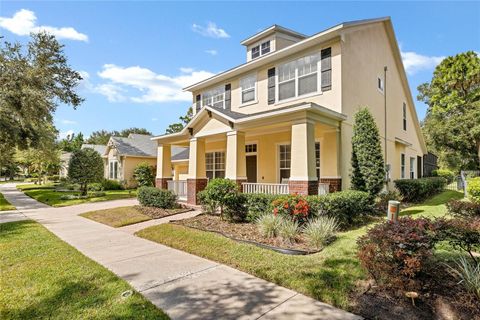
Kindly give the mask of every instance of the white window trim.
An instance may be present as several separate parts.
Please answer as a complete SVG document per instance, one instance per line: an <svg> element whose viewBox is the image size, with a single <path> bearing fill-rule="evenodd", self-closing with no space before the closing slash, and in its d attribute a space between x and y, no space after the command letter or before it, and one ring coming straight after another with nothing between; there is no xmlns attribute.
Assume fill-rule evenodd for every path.
<svg viewBox="0 0 480 320"><path fill-rule="evenodd" d="M385 90L384 86L385 86L383 77L379 76L377 76L376 87L379 92L383 95L384 93L384 88ZM378 80L382 81L381 82L382 87L380 89L378 86Z"/></svg>
<svg viewBox="0 0 480 320"><path fill-rule="evenodd" d="M276 103L273 105L278 105L284 103L294 101L294 100L306 98L323 94L321 87L321 52L322 48L319 53L320 58L317 62L317 91L300 95L298 95L298 80L299 78L298 73L298 69L299 68L295 67L295 75L294 79L295 83L295 96L286 99L280 100L279 97L279 70L278 72L280 66L300 59L304 57L309 56L316 54L315 52L311 52L301 57L280 63L276 64L275 67L276 71L275 76L275 99ZM303 77L308 75L302 75ZM292 80L287 80L286 82Z"/></svg>
<svg viewBox="0 0 480 320"><path fill-rule="evenodd" d="M108 177L112 180L118 180L119 174L118 174L120 170L119 169L119 161L117 160L109 160ZM117 164L116 171L115 168L115 162Z"/></svg>
<svg viewBox="0 0 480 320"><path fill-rule="evenodd" d="M227 159L226 158L226 154L225 150L210 150L212 151L205 152L205 159L206 157L206 155L210 153L213 154L213 170L207 170L206 166L207 164L206 159L205 160L205 173L208 171L212 171L213 173L213 179L217 178L216 176L216 172L219 171L223 171L225 177L226 171L226 163ZM222 170L217 170L215 167L216 163L215 158L216 160L215 155L217 153L223 153L224 155L224 164L225 168Z"/></svg>
<svg viewBox="0 0 480 320"><path fill-rule="evenodd" d="M280 170L283 169L287 169L285 168L281 168L280 165L280 146L286 145L290 145L290 158L291 156L291 142L289 141L285 141L287 142L282 142L276 143L276 164L277 168L276 173L276 179L277 183L281 183L280 174ZM290 171L291 169L291 157L290 159Z"/></svg>
<svg viewBox="0 0 480 320"><path fill-rule="evenodd" d="M416 165L416 157L410 157L409 160L410 169L409 174L409 178L412 179L416 179L417 177L415 169ZM412 164L412 159L413 161L413 167ZM412 178L412 174L413 172L413 176Z"/></svg>
<svg viewBox="0 0 480 320"><path fill-rule="evenodd" d="M239 81L239 95L240 95L239 99L240 103L239 107L243 107L258 103L258 73L252 73L242 77ZM247 78L251 76L255 76L255 84L254 88L255 92L255 96L254 100L243 103L242 100L242 96L243 90L241 86L241 80Z"/></svg>
<svg viewBox="0 0 480 320"><path fill-rule="evenodd" d="M251 45L250 50L250 59L252 60L257 59L270 53L273 52L272 43L273 43L273 39L269 39L265 40L264 38L264 40L256 42L254 45ZM262 54L262 44L267 43L265 42L270 42L269 48L270 48L269 52ZM253 48L255 48L258 47L259 49L259 54L257 57L253 57Z"/></svg>
<svg viewBox="0 0 480 320"><path fill-rule="evenodd" d="M400 177L401 179L405 179L406 177L406 157L404 153L401 153L400 156ZM403 165L402 162L402 158L403 160Z"/></svg>
<svg viewBox="0 0 480 320"><path fill-rule="evenodd" d="M204 100L203 98L206 92L207 93L213 91L217 89L219 89L223 90L222 108L225 109L225 84L223 84L221 85L215 86L215 87L209 90L207 90L201 93L201 106L202 108L206 106L214 107L212 103L212 105L208 105L204 104ZM212 101L213 103L213 100Z"/></svg>

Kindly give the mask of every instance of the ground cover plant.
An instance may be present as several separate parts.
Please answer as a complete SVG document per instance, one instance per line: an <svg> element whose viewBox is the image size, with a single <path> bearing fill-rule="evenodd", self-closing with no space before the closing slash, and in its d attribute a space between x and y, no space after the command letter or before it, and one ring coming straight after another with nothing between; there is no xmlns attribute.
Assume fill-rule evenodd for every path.
<svg viewBox="0 0 480 320"><path fill-rule="evenodd" d="M169 319L166 315L125 282L104 267L89 259L75 249L59 239L42 226L32 221L23 221L0 224L0 250L2 254L0 261L0 268L2 272L0 279L0 312L2 319L134 319L140 316L144 319ZM122 298L121 294L128 290L133 290L133 295L127 298Z"/></svg>

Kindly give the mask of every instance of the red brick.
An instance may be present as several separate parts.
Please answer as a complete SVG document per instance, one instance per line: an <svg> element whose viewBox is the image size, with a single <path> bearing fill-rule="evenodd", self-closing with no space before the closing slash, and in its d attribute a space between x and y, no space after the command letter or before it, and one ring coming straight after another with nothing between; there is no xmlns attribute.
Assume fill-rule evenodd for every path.
<svg viewBox="0 0 480 320"><path fill-rule="evenodd" d="M317 180L313 181L294 181L290 180L288 184L289 184L289 192L290 194L311 195L317 195L318 193L318 182Z"/></svg>
<svg viewBox="0 0 480 320"><path fill-rule="evenodd" d="M329 185L329 192L331 193L339 191L341 191L342 186L341 179L342 178L320 178L320 183L328 183Z"/></svg>
<svg viewBox="0 0 480 320"><path fill-rule="evenodd" d="M157 188L162 189L167 189L168 187L168 183L166 182L172 180L172 178L156 178L155 185Z"/></svg>
<svg viewBox="0 0 480 320"><path fill-rule="evenodd" d="M204 190L208 182L208 179L187 179L187 203L191 205L197 205L199 204L197 195L200 191Z"/></svg>

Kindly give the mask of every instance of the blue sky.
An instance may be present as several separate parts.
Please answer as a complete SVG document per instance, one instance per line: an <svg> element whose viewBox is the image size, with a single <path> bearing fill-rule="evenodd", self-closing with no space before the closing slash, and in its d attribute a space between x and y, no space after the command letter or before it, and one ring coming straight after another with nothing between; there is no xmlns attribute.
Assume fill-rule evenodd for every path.
<svg viewBox="0 0 480 320"><path fill-rule="evenodd" d="M278 24L309 35L344 21L391 16L404 59L412 92L416 101L416 87L431 78L434 67L442 57L469 50L480 51L480 2L291 2L170 2L84 1L80 2L60 1L46 2L0 1L0 35L11 41L27 42L29 31L46 29L55 34L65 46L65 51L73 68L82 72L85 77L78 92L87 100L76 111L68 106L60 106L55 115L55 124L63 136L68 132L82 132L87 135L95 130L104 129L110 130L131 127L144 127L156 134L164 133L166 127L186 111L192 101L188 93L182 93L181 88L188 84L245 62L245 49L240 44L241 40L273 24ZM426 107L417 101L416 108L421 120L424 116Z"/></svg>

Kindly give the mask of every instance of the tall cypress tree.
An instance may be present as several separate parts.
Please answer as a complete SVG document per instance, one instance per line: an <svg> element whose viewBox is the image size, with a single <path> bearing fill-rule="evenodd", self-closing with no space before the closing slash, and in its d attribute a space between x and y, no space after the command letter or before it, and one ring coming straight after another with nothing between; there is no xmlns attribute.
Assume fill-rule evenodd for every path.
<svg viewBox="0 0 480 320"><path fill-rule="evenodd" d="M385 171L379 132L378 128L372 115L367 108L361 108L355 115L354 121L352 143L352 170L351 179L352 189L357 190L366 191L375 197L381 190L384 183Z"/></svg>

